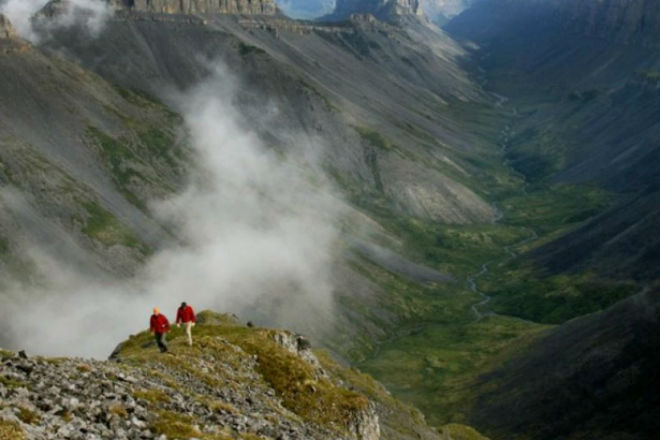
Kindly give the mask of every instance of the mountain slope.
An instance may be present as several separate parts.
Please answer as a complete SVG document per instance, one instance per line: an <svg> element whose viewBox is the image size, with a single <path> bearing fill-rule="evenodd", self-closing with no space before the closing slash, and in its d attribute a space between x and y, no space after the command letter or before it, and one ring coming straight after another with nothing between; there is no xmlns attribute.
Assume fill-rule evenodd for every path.
<svg viewBox="0 0 660 440"><path fill-rule="evenodd" d="M176 127L179 119L161 104L108 83L80 66L58 57L50 57L18 38L0 39L3 49L0 59L0 93L3 97L0 106L1 151L3 192L3 239L7 241L4 252L15 251L20 256L24 239L33 240L33 245L42 245L95 273L100 270L127 275L153 249L169 239L169 234L150 218L145 209L148 200L169 194L182 187L186 150L178 143ZM121 138L124 146L115 142Z"/></svg>
<svg viewBox="0 0 660 440"><path fill-rule="evenodd" d="M562 276L574 277L586 273L601 284L631 282L641 288L659 276L660 242L655 225L660 218L658 176L660 172L659 132L660 114L658 72L660 68L658 32L660 28L660 5L657 1L609 2L570 2L557 0L525 2L480 2L454 19L445 27L454 37L472 41L480 46L475 53L475 66L488 88L510 100L505 104L513 114L502 140L510 165L524 176L529 184L528 192L542 198L544 192L577 185L587 191L604 190L609 194L609 209L597 208L581 224L566 229L554 238L522 250L530 252L510 266L511 271L501 279L516 279L514 265L526 266L543 278L555 280L544 284L547 290L540 295L530 294L526 309L545 302L549 309L552 301L572 301L561 292L562 287L549 287ZM518 292L534 290L515 281L496 288L496 293L517 292L500 295L498 311L519 314L525 301Z"/></svg>
<svg viewBox="0 0 660 440"><path fill-rule="evenodd" d="M87 438L92 435L107 438L149 438L164 435L168 438L241 439L272 438L305 439L439 439L439 435L428 428L418 412L392 399L377 382L338 366L326 354L317 359L304 338L284 331L244 327L228 316L202 311L199 325L195 327L195 345L188 348L184 331L174 329L169 342L171 354L160 354L151 336L146 332L135 335L118 346L109 362L78 359L27 358L4 351L0 351L0 395L4 402L0 409L0 437L12 433L12 438Z"/></svg>
<svg viewBox="0 0 660 440"><path fill-rule="evenodd" d="M478 387L483 390L471 413L470 421L494 437L547 439L608 438L651 438L658 429L657 410L660 402L654 390L658 389L657 367L660 363L657 348L660 338L659 328L660 298L657 287L625 300L606 311L576 319L554 330L539 340L527 351L479 379ZM518 408L513 413L509 408Z"/></svg>
<svg viewBox="0 0 660 440"><path fill-rule="evenodd" d="M441 164L443 157L431 156L423 145L428 142L447 146L446 154L470 141L454 134L458 129L456 122L433 111L447 99L481 99L478 92L446 53L460 54L458 48L447 40L442 46L444 54L422 46L402 34L393 43L378 32L397 34L398 30L379 23L356 23L344 28L306 26L283 20L252 19L244 21L231 17L216 16L205 23L188 16L173 16L166 19L142 20L140 15L130 14L111 21L99 40L79 40L66 33L49 45L52 49L63 47L101 75L124 86L145 89L166 99L173 87L186 88L209 75L209 65L201 56L225 64L247 86L239 88L238 106L243 109L248 120L254 120L254 107L261 99L283 102L269 127L255 126L269 142L287 144L286 133L277 133L279 127L310 136L322 136L325 140L326 161L342 176L382 192L401 210L419 216L461 223L486 220L493 217L494 211L469 188L424 166L425 159ZM377 132L396 149L374 149L368 138L369 132ZM428 180L410 182L410 173L427 173ZM411 138L409 126L417 127L425 141ZM411 152L415 160L408 159L395 150ZM451 157L463 167L471 168L467 161ZM427 95L427 86L440 96ZM413 73L409 68L411 62L419 65ZM388 75L377 74L378 69L387 69ZM335 64L345 66L340 70L334 69ZM98 53L110 54L98 59Z"/></svg>
<svg viewBox="0 0 660 440"><path fill-rule="evenodd" d="M498 154L484 141L478 124L470 124L469 131L455 114L488 99L455 62L464 52L447 37L414 21L407 29L379 22L356 20L340 27L303 24L278 18L220 16L150 15L134 11L119 11L97 39L79 39L75 30L60 30L33 51L44 51L43 56L76 60L131 96L141 98L143 89L177 109L176 95L213 74L214 62L222 63L237 81L235 102L247 130L256 132L267 146L297 156L307 154L295 145L316 146L322 163L351 201L378 200L378 210L384 207L395 215L430 222L466 224L492 222L497 212L485 199L499 173L504 173ZM336 295L343 300L360 302L360 308L371 311L368 319L348 313L332 317L342 337L329 343L346 353L380 335L398 321L399 297L355 268L352 247L355 240L376 240L386 236L387 243L397 248L397 238L362 213L353 210L349 223L351 232L345 237L348 258L341 257L333 269ZM249 307L252 317L275 325L273 314L265 302L262 309ZM317 321L312 320L300 329L319 340ZM348 338L349 329L356 329L361 338ZM263 103L273 110L264 116ZM481 169L480 163L489 163L490 170ZM402 249L393 249L398 255L406 254ZM122 144L123 136L111 136ZM174 131L182 128L167 122ZM100 135L94 141L108 140ZM140 182L133 182L136 192Z"/></svg>
<svg viewBox="0 0 660 440"><path fill-rule="evenodd" d="M110 313L95 304L88 308L96 329L115 328L114 307L124 308L123 329L153 302L176 301L182 292L202 302L237 304L258 323L289 323L350 361L371 368L398 394L421 406L438 426L468 419L475 375L494 369L533 343L547 327L508 314L554 323L602 309L635 292L654 277L657 246L642 243L645 236L658 239L654 224L657 189L644 180L655 175L656 53L635 32L614 32L621 42L593 38L580 24L577 42L562 37L567 14L543 27L527 23L526 8L515 2L486 3L491 7L515 7L468 32L493 31L476 46L464 46L411 13L414 2L367 2L372 9L331 24L295 22L274 14L195 14L180 3L160 2L159 13L113 2L120 7L95 38L80 38L79 28L51 30L47 23L57 17L44 13L42 41L35 47L15 39L6 41L23 49L6 52L6 65L28 52L37 66L7 76L25 87L1 90L26 116L50 108L64 127L54 134L69 137L81 160L65 160L68 145L38 140L40 150L23 140L47 131L49 122L42 116L23 126L19 117L6 116L16 130L12 144L27 145L10 159L18 164L27 151L50 152L58 159L44 179L36 165L22 166L17 183L43 178L26 188L14 188L6 194L57 201L59 220L51 221L36 202L23 203L25 216L4 221L8 239L0 242L8 273L14 274L18 248L9 238L32 220L40 244L55 236L76 246L101 246L96 258L80 257L85 273L99 266L106 277L74 299L116 297ZM214 128L204 140L219 154L200 156L214 166L245 150L244 136L260 139L259 157L274 158L238 186L219 178L232 199L205 197L184 214L204 220L175 231L176 218L160 226L152 219L154 202L172 191L190 195L182 174L197 179L195 158L184 146L193 138L190 132L208 119ZM320 265L307 265L327 243L317 239L315 223L285 222L311 194L301 189L325 187L327 176L341 214L336 219L328 205L312 205L309 211L333 219L338 235ZM81 177L88 168L107 180L110 193L149 222L144 229L100 196L80 178L72 191L58 162L66 164L66 173ZM156 281L176 279L175 288L156 282L144 294L131 274L153 260L162 264L150 274ZM202 82L207 88L197 93L217 98L216 113L201 105L183 106L180 97ZM260 179L269 169L302 176L304 185L285 185ZM381 413L394 439L407 416L387 410ZM256 187L256 215L244 217L237 200L249 199ZM272 229L286 240L259 240L272 219L289 227ZM213 220L226 214L233 219L231 234L220 234ZM159 245L169 248L174 264L150 255ZM281 275L280 262L312 283ZM59 201L82 199L87 215ZM61 196L39 191L59 179ZM524 16L511 27L525 36L510 35L506 19ZM269 204L280 192L291 196L285 205ZM15 346L27 335L1 332ZM223 178L244 167L245 163L220 169ZM75 88L73 65L87 78ZM49 282L33 277L28 264L22 266L32 284ZM56 105L71 93L77 100L65 108ZM59 76L42 74L59 61ZM227 113L241 122L226 129ZM256 234L242 234L245 224L255 226ZM358 389L369 391L371 384L354 380ZM386 11L386 23L368 13ZM22 299L25 286L21 285L11 298ZM192 237L197 247L176 246ZM91 126L75 120L78 114L92 120ZM421 428L421 435L433 439L433 429ZM316 291L330 293L317 303ZM629 131L611 122L625 120ZM302 258L292 258L302 242ZM144 245L150 233L162 235Z"/></svg>

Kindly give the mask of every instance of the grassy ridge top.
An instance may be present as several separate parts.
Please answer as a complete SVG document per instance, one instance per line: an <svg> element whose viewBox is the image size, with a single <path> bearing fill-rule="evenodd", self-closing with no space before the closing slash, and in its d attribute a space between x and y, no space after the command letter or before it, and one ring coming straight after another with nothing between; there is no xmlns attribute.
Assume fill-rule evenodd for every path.
<svg viewBox="0 0 660 440"><path fill-rule="evenodd" d="M316 424L340 434L350 430L354 418L368 410L369 401L364 395L346 388L335 382L320 369L302 357L293 353L276 341L276 335L283 333L279 330L246 327L238 324L227 316L205 311L198 316L203 324L194 328L195 344L191 347L187 346L184 330L176 327L168 334L170 353L162 354L155 350L151 334L143 332L122 343L115 356L128 365L150 368L176 379L171 384L183 388L187 387L186 381L176 380L182 378L214 388L229 387L237 391L237 387L251 386L271 388L281 400L283 406L304 421ZM245 371L247 366L254 372Z"/></svg>
<svg viewBox="0 0 660 440"><path fill-rule="evenodd" d="M169 353L160 353L152 336L146 331L134 335L119 345L108 361L73 358L41 358L0 350L0 438L86 438L90 436L105 438L149 438L223 440L320 439L346 440L409 439L436 440L449 437L457 439L484 439L475 430L461 425L447 426L439 430L429 427L419 411L396 400L379 382L355 369L341 366L325 351L312 351L304 338L283 330L250 327L241 325L231 316L205 311L198 315L199 324L193 330L194 345L189 348L184 329L174 327L168 335Z"/></svg>

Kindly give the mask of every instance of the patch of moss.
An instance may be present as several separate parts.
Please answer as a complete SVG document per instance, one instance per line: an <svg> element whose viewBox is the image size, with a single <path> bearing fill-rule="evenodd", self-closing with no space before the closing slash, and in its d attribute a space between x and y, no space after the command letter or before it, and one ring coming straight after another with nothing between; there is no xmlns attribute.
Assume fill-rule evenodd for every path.
<svg viewBox="0 0 660 440"><path fill-rule="evenodd" d="M240 435L240 439L245 440L264 440L264 437L262 437L258 435L250 433L241 433Z"/></svg>
<svg viewBox="0 0 660 440"><path fill-rule="evenodd" d="M72 421L74 416L72 412L68 410L63 409L56 412L55 415L59 416L64 422L68 423Z"/></svg>
<svg viewBox="0 0 660 440"><path fill-rule="evenodd" d="M77 369L82 372L88 372L92 371L92 368L87 364L80 364L76 366Z"/></svg>
<svg viewBox="0 0 660 440"><path fill-rule="evenodd" d="M88 215L85 221L85 225L82 232L91 238L96 240L108 247L117 244L136 249L143 253L147 252L146 246L141 242L137 235L125 226L114 216L97 203L93 201L84 203L83 206L86 210Z"/></svg>
<svg viewBox="0 0 660 440"><path fill-rule="evenodd" d="M135 170L133 165L138 159L134 152L128 147L126 141L117 140L111 137L94 127L89 126L87 130L88 136L90 136L100 148L103 157L108 164L112 176L124 196L134 205L144 210L146 208L143 202L136 197L129 187L133 180L143 180L141 174Z"/></svg>
<svg viewBox="0 0 660 440"><path fill-rule="evenodd" d="M155 419L151 424L151 429L158 435L165 435L169 438L176 439L201 438L202 434L195 425L195 420L190 416L169 411L158 411Z"/></svg>
<svg viewBox="0 0 660 440"><path fill-rule="evenodd" d="M149 151L153 156L162 158L173 168L177 168L177 164L174 159L175 156L181 157L182 153L180 149L176 149L174 137L171 133L152 127L138 131L138 136L141 142Z"/></svg>
<svg viewBox="0 0 660 440"><path fill-rule="evenodd" d="M239 54L242 56L246 56L250 54L265 54L265 51L262 49L253 45L247 44L241 41L238 46Z"/></svg>
<svg viewBox="0 0 660 440"><path fill-rule="evenodd" d="M126 409L126 408L121 405L114 405L109 408L109 412L112 414L116 415L124 419L128 419L128 413Z"/></svg>
<svg viewBox="0 0 660 440"><path fill-rule="evenodd" d="M54 365L59 365L63 363L68 360L67 358L59 357L49 357L45 358L42 358L43 361L49 364Z"/></svg>
<svg viewBox="0 0 660 440"><path fill-rule="evenodd" d="M17 422L5 420L0 418L0 439L13 440L26 440L26 435L24 431Z"/></svg>
<svg viewBox="0 0 660 440"><path fill-rule="evenodd" d="M455 440L490 440L486 437L485 437L471 427L460 424L453 423L443 426L442 429L443 435L448 438Z"/></svg>
<svg viewBox="0 0 660 440"><path fill-rule="evenodd" d="M1 384L10 389L20 388L23 387L27 387L28 385L27 383L16 379L7 377L3 375L0 375L0 384Z"/></svg>
<svg viewBox="0 0 660 440"><path fill-rule="evenodd" d="M39 423L41 419L39 415L33 411L27 408L23 407L19 407L17 416L22 422L27 424L34 425Z"/></svg>
<svg viewBox="0 0 660 440"><path fill-rule="evenodd" d="M367 127L353 127L360 135L367 142L374 147L382 150L389 151L393 149L393 145L387 140L379 133Z"/></svg>
<svg viewBox="0 0 660 440"><path fill-rule="evenodd" d="M144 389L140 390L133 391L133 396L138 399L142 399L147 401L153 404L158 404L169 403L170 399L168 395L163 391L158 389Z"/></svg>
<svg viewBox="0 0 660 440"><path fill-rule="evenodd" d="M207 406L210 411L215 412L226 412L234 414L238 414L240 413L236 407L229 403L215 400L215 401L208 402Z"/></svg>

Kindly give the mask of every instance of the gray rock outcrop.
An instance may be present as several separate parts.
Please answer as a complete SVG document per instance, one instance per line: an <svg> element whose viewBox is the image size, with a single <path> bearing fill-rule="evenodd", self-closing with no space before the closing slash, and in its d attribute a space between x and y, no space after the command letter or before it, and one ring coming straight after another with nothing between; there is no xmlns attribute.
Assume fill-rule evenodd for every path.
<svg viewBox="0 0 660 440"><path fill-rule="evenodd" d="M16 31L11 23L8 18L4 15L0 13L0 39L12 39L17 37Z"/></svg>
<svg viewBox="0 0 660 440"><path fill-rule="evenodd" d="M135 11L142 12L172 14L230 14L253 15L275 15L278 11L276 4L273 0L133 0L121 0L125 7Z"/></svg>
<svg viewBox="0 0 660 440"><path fill-rule="evenodd" d="M222 337L197 339L206 350L194 356L178 353L174 360L168 356L146 363L117 358L113 362L73 358L52 359L23 356L0 350L0 435L9 432L20 438L41 439L144 439L189 438L199 438L212 435L228 439L250 435L261 438L288 439L378 440L380 436L379 418L374 405L370 404L364 409L347 415L344 426L326 427L305 421L284 407L278 393L262 378L259 360ZM300 358L306 361L312 353L301 356L298 351L300 337L278 331L284 349L295 348ZM223 352L220 358L214 357L211 351L215 347ZM140 349L146 353L153 349L150 342Z"/></svg>

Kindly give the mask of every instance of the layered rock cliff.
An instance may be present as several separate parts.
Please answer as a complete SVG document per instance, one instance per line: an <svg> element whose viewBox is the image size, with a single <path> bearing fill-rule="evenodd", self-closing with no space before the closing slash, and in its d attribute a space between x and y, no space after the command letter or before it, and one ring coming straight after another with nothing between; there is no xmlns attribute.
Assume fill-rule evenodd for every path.
<svg viewBox="0 0 660 440"><path fill-rule="evenodd" d="M132 10L142 12L174 14L232 14L255 15L275 15L278 11L276 4L273 0L120 0L123 5Z"/></svg>

